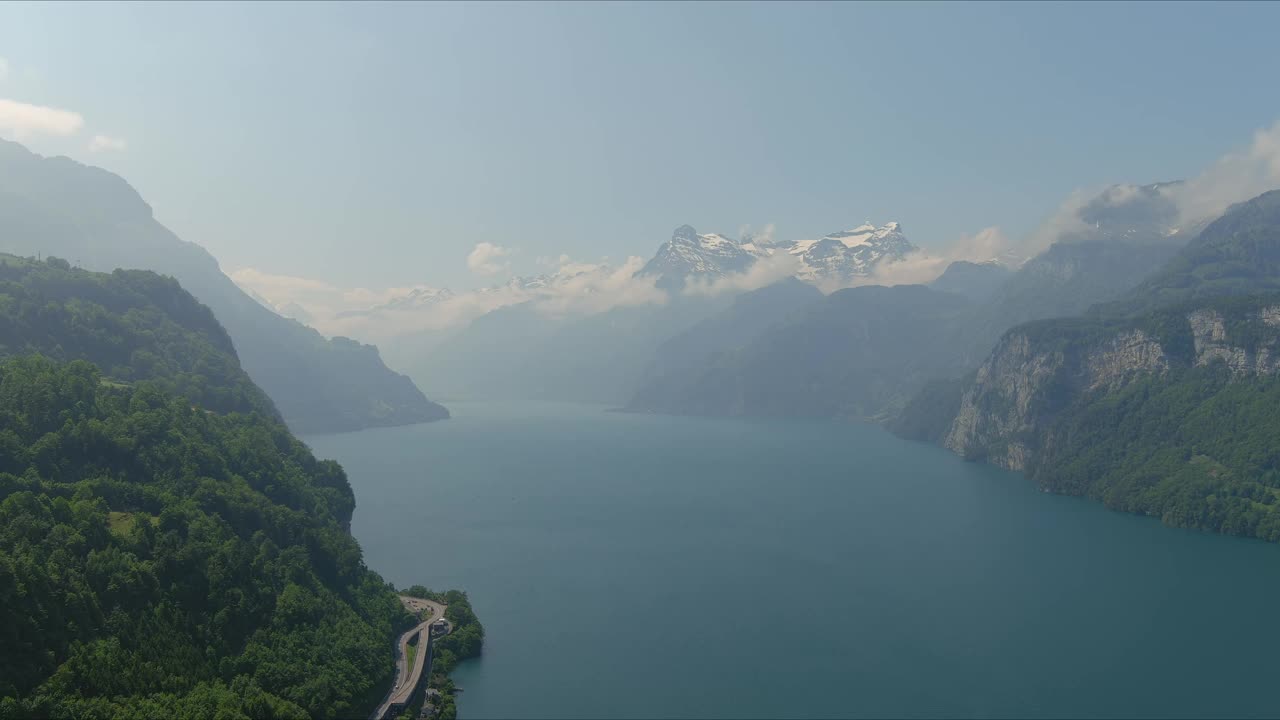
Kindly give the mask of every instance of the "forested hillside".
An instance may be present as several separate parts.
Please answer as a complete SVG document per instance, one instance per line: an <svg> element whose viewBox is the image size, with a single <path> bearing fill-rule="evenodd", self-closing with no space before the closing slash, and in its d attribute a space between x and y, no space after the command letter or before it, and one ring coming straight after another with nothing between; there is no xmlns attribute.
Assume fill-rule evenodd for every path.
<svg viewBox="0 0 1280 720"><path fill-rule="evenodd" d="M285 428L268 399L241 371L229 339L210 312L170 279L139 270L100 274L77 270L57 258L39 262L7 256L0 260L0 352L9 356L0 367L0 717L347 717L364 715L384 691L392 670L391 636L408 618L391 588L363 565L360 548L347 532L355 500L341 466L317 458Z"/></svg>
<svg viewBox="0 0 1280 720"><path fill-rule="evenodd" d="M270 400L255 386L240 367L232 342L209 310L181 288L175 280L146 271L118 270L108 275L71 268L65 260L51 258L42 262L0 254L0 356L39 353L57 360L86 359L102 369L106 377L116 381L149 380L170 391L182 394L201 406L218 412L259 412L278 417Z"/></svg>
<svg viewBox="0 0 1280 720"><path fill-rule="evenodd" d="M392 591L362 564L359 546L344 530L355 503L344 473L336 463L318 460L277 421L260 415L224 415L193 407L189 399L143 381L129 388L110 384L86 361L59 364L39 356L10 359L0 366L0 578L0 717L342 717L360 714L380 694L393 666L388 641L404 613Z"/></svg>

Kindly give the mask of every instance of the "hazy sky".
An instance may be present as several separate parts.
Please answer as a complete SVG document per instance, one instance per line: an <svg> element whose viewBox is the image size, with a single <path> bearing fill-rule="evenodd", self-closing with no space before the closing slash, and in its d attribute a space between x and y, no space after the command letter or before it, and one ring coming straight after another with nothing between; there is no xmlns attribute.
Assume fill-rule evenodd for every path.
<svg viewBox="0 0 1280 720"><path fill-rule="evenodd" d="M1074 189L1119 181L1144 182L1190 176L1279 118L1280 5L1130 5L615 4L85 4L0 4L0 117L12 117L0 132L46 154L65 153L121 173L152 203L161 222L212 251L227 269L247 268L372 287L424 283L461 288L487 282L468 271L466 256L479 241L514 249L513 270L534 271L536 258L566 254L583 261L651 254L679 223L735 235L741 226L774 224L782 238L813 237L865 221L900 220L913 241L929 249L993 225L1014 236L1027 232ZM78 113L29 117L5 100Z"/></svg>

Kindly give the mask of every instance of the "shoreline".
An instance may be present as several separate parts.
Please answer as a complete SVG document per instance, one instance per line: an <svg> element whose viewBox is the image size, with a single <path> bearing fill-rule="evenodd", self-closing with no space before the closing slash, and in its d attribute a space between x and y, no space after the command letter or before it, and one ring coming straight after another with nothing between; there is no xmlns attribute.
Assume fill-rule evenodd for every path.
<svg viewBox="0 0 1280 720"><path fill-rule="evenodd" d="M462 691L451 682L450 674L460 661L480 656L485 632L471 609L466 593L459 591L434 592L420 585L396 592L409 615L419 621L395 638L395 669L391 686L369 716L373 720L388 718L431 718L435 720L453 720L457 717L456 694ZM416 642L412 668L408 664L409 648Z"/></svg>

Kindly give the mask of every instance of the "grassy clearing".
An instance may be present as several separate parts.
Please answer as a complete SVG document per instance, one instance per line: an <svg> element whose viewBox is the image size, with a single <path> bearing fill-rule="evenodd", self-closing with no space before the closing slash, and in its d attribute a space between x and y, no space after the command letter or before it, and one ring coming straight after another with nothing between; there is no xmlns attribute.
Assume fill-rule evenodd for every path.
<svg viewBox="0 0 1280 720"><path fill-rule="evenodd" d="M407 666L411 671L413 667L418 649L418 644L415 642L411 642L408 647L407 660Z"/></svg>
<svg viewBox="0 0 1280 720"><path fill-rule="evenodd" d="M110 511L108 514L108 525L111 533L118 536L127 536L132 530L136 521L133 513L125 512Z"/></svg>
<svg viewBox="0 0 1280 720"><path fill-rule="evenodd" d="M150 522L153 526L157 526L159 521L158 517L145 513L108 511L108 528L111 533L119 537L125 537L129 535L140 518Z"/></svg>

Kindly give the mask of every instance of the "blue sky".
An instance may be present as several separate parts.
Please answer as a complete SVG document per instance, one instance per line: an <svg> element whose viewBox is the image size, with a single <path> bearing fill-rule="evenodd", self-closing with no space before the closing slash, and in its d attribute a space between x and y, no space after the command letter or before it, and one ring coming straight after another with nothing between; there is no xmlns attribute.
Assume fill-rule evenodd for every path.
<svg viewBox="0 0 1280 720"><path fill-rule="evenodd" d="M733 234L743 225L774 225L782 238L813 237L868 221L900 220L912 241L929 249L994 225L1015 238L1032 230L1074 189L1114 182L1145 182L1191 176L1280 118L1279 4L1256 4L652 4L83 4L0 4L1 99L76 112L84 121L76 131L24 131L20 140L39 152L68 154L123 174L151 202L162 222L213 252L226 268L245 268L368 287L422 283L463 288L487 282L469 272L465 258L478 241L513 249L512 269L535 271L537 258L564 254L585 261L651 254L678 224Z"/></svg>

